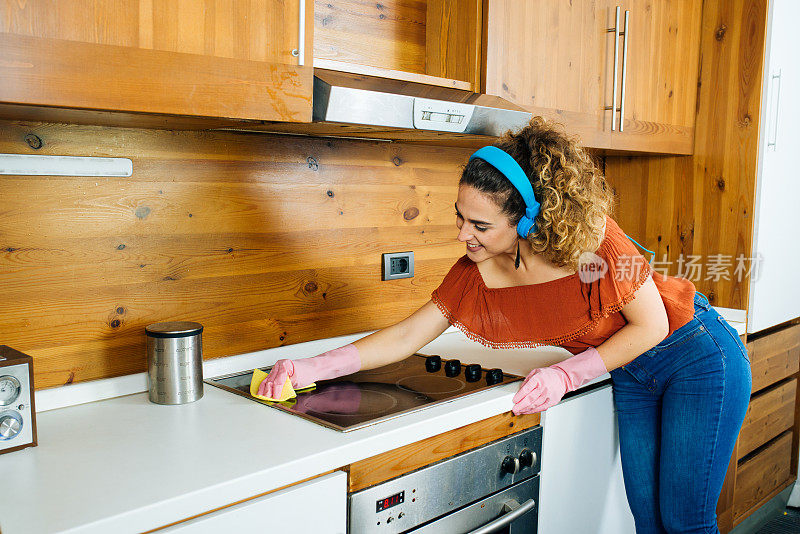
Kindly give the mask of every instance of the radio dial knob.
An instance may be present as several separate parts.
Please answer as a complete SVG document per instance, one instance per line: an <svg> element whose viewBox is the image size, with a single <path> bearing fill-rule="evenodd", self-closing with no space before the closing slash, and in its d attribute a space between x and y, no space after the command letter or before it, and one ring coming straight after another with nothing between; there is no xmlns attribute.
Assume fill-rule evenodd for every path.
<svg viewBox="0 0 800 534"><path fill-rule="evenodd" d="M6 414L0 415L0 440L10 440L17 436L22 431L22 419L16 414L12 413L10 414Z"/></svg>

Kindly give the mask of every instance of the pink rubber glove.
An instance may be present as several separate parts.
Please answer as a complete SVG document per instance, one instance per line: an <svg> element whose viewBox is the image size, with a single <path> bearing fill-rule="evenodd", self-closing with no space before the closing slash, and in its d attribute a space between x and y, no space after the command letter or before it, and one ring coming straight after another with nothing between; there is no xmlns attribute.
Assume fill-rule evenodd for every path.
<svg viewBox="0 0 800 534"><path fill-rule="evenodd" d="M357 372L361 367L361 360L357 348L352 344L350 344L313 357L295 360L282 359L277 361L268 375L259 385L258 394L273 398L279 395L287 379L290 379L294 389L298 389L309 385L319 380L331 379Z"/></svg>
<svg viewBox="0 0 800 534"><path fill-rule="evenodd" d="M603 361L598 352L593 346L584 351L563 361L545 368L538 368L529 373L519 390L513 398L514 405L512 409L513 415L528 414L543 411L557 404L567 392L572 391L591 380L608 372Z"/></svg>

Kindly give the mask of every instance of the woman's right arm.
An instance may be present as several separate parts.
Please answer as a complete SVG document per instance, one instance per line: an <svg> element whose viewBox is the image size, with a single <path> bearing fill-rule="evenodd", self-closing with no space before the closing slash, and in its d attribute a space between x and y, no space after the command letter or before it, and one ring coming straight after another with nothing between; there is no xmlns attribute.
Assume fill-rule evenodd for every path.
<svg viewBox="0 0 800 534"><path fill-rule="evenodd" d="M449 327L449 323L437 306L432 301L428 302L404 320L375 332L354 342L360 356L363 370L371 369L386 365L404 359L413 354L440 335Z"/></svg>
<svg viewBox="0 0 800 534"><path fill-rule="evenodd" d="M403 320L347 345L313 357L294 360L281 359L276 362L269 374L259 385L258 394L271 399L279 398L286 382L290 379L294 388L304 387L318 380L334 378L386 365L407 358L449 328L449 323L433 302L429 301L410 316Z"/></svg>

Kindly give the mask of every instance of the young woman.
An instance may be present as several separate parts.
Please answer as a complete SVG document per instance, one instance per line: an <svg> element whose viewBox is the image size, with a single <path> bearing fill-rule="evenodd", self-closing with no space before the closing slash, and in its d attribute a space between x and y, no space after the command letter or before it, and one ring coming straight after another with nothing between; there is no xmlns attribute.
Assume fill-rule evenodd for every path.
<svg viewBox="0 0 800 534"><path fill-rule="evenodd" d="M309 359L279 360L258 391L269 398L277 395L288 378L295 388L320 380L378 367L410 356L453 324L472 339L495 349L559 345L573 353L572 357L546 368L532 370L513 399L514 414L540 412L558 403L565 393L610 370L617 411L624 481L637 532L717 532L716 508L726 469L749 402L751 378L748 354L736 333L686 279L665 277L653 270L609 214L613 199L601 173L576 141L537 117L526 128L474 153L462 173L455 209L458 239L466 244L466 255L457 261L427 303L406 319L348 345Z"/></svg>

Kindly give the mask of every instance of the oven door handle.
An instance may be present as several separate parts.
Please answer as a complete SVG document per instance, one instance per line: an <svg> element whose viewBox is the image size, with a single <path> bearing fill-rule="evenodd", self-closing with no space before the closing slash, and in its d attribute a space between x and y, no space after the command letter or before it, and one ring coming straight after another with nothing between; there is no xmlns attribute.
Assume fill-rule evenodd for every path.
<svg viewBox="0 0 800 534"><path fill-rule="evenodd" d="M521 505L514 499L504 502L503 509L506 513L500 517L468 533L469 534L488 534L496 531L506 526L535 507L535 502L533 498L526 501Z"/></svg>

